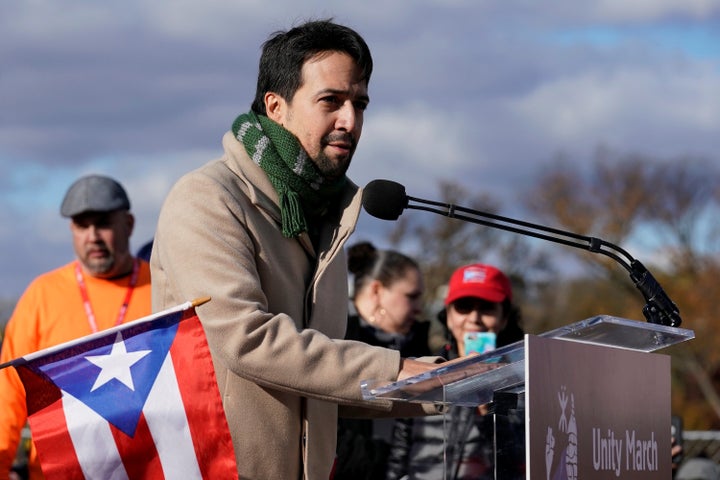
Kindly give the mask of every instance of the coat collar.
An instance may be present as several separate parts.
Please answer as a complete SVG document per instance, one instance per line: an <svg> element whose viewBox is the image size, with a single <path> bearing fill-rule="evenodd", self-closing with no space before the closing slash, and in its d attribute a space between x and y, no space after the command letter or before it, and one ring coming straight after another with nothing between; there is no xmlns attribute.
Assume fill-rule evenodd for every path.
<svg viewBox="0 0 720 480"><path fill-rule="evenodd" d="M279 205L279 198L267 175L249 156L244 147L234 136L230 131L223 136L222 142L225 153L225 162L228 168L246 185L249 198L254 205L268 213L278 224L278 229L281 222L281 217ZM330 216L321 234L320 250L332 258L337 254L337 249L342 247L346 240L355 229L361 208L361 191L357 185L349 180L340 200L338 214ZM318 254L313 246L307 233L303 233L297 239L309 253L314 256Z"/></svg>

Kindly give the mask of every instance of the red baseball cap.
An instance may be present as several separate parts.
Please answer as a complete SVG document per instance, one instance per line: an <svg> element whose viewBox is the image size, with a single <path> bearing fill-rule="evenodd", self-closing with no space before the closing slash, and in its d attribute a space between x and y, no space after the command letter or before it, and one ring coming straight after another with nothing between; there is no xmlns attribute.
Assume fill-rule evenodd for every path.
<svg viewBox="0 0 720 480"><path fill-rule="evenodd" d="M510 282L507 276L498 269L492 266L477 263L458 268L451 276L445 301L445 306L460 298L467 297L474 297L493 302L503 302L505 299L512 300L512 291Z"/></svg>

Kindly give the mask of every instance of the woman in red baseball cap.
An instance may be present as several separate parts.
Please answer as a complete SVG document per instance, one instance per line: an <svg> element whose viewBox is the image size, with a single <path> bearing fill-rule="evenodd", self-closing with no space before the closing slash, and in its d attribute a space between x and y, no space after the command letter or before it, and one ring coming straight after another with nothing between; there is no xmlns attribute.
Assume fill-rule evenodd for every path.
<svg viewBox="0 0 720 480"><path fill-rule="evenodd" d="M446 348L450 358L465 355L472 352L483 353L471 343L478 338L489 338L481 335L488 333L492 348L506 345L522 339L523 332L520 326L520 310L512 302L512 290L510 280L502 271L491 265L476 263L458 268L451 276L445 300L445 309L438 317L447 327L451 335Z"/></svg>
<svg viewBox="0 0 720 480"><path fill-rule="evenodd" d="M517 439L510 445L506 445L503 458L508 464L499 465L503 472L513 478L523 478L524 450L524 418L508 416L506 422L498 421L491 415L485 415L485 408L453 406L444 416L396 420L386 479L412 478L417 480L444 478L468 480L494 479L494 441L496 429L503 429L503 438ZM520 326L520 311L512 302L512 288L508 278L501 270L489 265L477 263L458 268L451 276L442 312L437 316L447 327L448 341L440 355L449 360L463 356L473 351L480 352L509 344L522 339L523 332Z"/></svg>

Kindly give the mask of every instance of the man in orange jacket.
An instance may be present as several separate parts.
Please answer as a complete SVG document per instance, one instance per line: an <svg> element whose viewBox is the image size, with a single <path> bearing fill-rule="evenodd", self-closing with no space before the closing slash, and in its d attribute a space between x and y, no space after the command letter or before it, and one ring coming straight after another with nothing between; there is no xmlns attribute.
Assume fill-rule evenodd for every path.
<svg viewBox="0 0 720 480"><path fill-rule="evenodd" d="M0 354L0 363L151 314L150 271L147 263L132 256L129 246L129 238L133 232L134 218L130 211L130 203L124 188L116 181L106 176L90 175L78 179L67 191L60 210L62 216L70 219L70 228L76 259L61 267L41 275L32 281L18 302L7 326ZM0 369L0 480L21 478L11 470L27 415L24 389L15 370L11 368ZM31 445L28 462L28 479L43 479L34 445Z"/></svg>

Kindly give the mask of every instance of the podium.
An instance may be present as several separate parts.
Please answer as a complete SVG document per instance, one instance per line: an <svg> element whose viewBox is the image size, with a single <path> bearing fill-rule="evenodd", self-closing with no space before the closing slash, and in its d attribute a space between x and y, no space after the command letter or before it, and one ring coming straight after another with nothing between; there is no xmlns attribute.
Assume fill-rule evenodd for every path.
<svg viewBox="0 0 720 480"><path fill-rule="evenodd" d="M388 384L365 381L361 386L364 398L439 404L448 408L487 406L489 414L494 416L494 478L500 480L531 479L535 480L603 478L646 479L671 478L670 357L653 352L694 338L694 331L602 315L537 335L526 335L524 340L492 351L448 362L429 372ZM524 449L518 454L518 438L524 439ZM453 466L446 466L446 478L452 478Z"/></svg>

